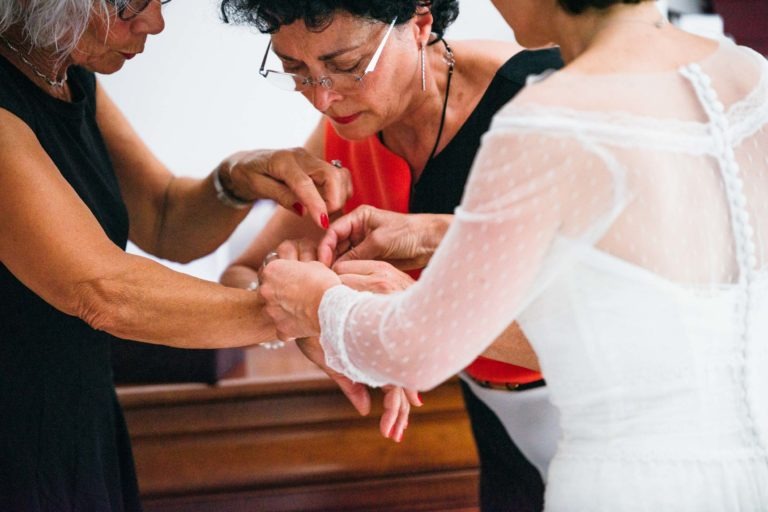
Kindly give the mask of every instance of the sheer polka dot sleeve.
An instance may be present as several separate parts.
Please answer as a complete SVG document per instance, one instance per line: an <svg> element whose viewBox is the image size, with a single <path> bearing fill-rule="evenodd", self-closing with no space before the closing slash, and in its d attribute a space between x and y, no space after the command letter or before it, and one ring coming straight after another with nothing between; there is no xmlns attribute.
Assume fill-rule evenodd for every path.
<svg viewBox="0 0 768 512"><path fill-rule="evenodd" d="M711 59L664 73L586 75L561 71L531 85L497 114L481 146L454 222L419 282L403 293L387 296L363 295L339 286L326 293L321 310L322 340L331 366L366 384L394 383L417 389L431 388L459 370L479 354L518 316L546 372L553 340L571 341L575 333L552 336L544 335L564 324L576 331L592 322L582 316L600 316L599 325L626 324L631 312L654 311L655 320L678 308L681 295L734 297L735 329L746 343L765 338L751 335L765 324L757 321L768 279L768 227L764 197L768 184L768 61L752 52L725 43ZM600 302L589 307L571 295L576 285L598 296L610 296L618 276L630 286L620 314ZM566 375L576 352L553 375ZM736 64L741 67L739 87L730 78ZM656 295L642 291L637 282L651 283ZM662 297L678 305L658 310ZM563 304L570 304L572 317L563 318ZM588 287L579 278L587 274L595 277ZM536 332L531 317L545 318ZM633 353L647 345L642 343L627 349ZM580 338L592 341L593 330ZM605 364L588 374L599 373Z"/></svg>
<svg viewBox="0 0 768 512"><path fill-rule="evenodd" d="M416 284L402 293L384 296L359 293L340 285L324 295L320 310L322 342L330 366L357 381L376 386L389 382L415 389L430 389L463 368L485 349L512 322L517 314L584 244L592 244L613 220L624 199L622 169L596 148L569 135L548 135L544 129L528 130L518 114L512 124L501 114L484 140L456 218L433 259Z"/></svg>

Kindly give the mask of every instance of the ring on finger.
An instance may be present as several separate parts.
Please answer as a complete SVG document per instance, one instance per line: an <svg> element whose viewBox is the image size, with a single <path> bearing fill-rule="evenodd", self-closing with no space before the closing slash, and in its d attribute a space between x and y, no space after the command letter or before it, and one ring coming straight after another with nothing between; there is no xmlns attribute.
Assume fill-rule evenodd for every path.
<svg viewBox="0 0 768 512"><path fill-rule="evenodd" d="M334 159L330 161L330 164L337 168L341 169L343 166L342 161L338 159Z"/></svg>
<svg viewBox="0 0 768 512"><path fill-rule="evenodd" d="M265 267L270 263L275 260L279 259L279 254L275 251L270 251L265 257L262 264L262 267Z"/></svg>

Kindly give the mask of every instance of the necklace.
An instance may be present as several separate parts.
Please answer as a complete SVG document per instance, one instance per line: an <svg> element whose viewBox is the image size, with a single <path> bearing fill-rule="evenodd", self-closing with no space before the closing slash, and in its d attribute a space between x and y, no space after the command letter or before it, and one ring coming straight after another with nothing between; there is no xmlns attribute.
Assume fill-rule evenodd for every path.
<svg viewBox="0 0 768 512"><path fill-rule="evenodd" d="M18 56L22 62L28 66L34 74L45 81L49 86L56 88L62 88L66 84L68 77L66 71L65 72L63 78L59 80L54 80L50 78L45 74L19 50L2 35L0 35L0 39L5 45L8 48Z"/></svg>
<svg viewBox="0 0 768 512"><path fill-rule="evenodd" d="M445 47L444 59L448 66L447 80L446 87L445 96L442 108L439 127L435 143L427 160L425 166L432 160L438 148L444 127L446 115L451 82L452 77L455 65L455 58L452 50L444 39L439 39Z"/></svg>
<svg viewBox="0 0 768 512"><path fill-rule="evenodd" d="M445 96L443 103L438 131L435 142L428 158L426 161L425 168L433 158L439 145L444 127L446 117L447 107L450 89L451 81L455 66L455 58L452 50L445 40L441 39L436 39L428 45L441 41L445 47L443 58L448 65L447 81L446 85ZM382 144L384 143L383 132L379 130L377 137Z"/></svg>

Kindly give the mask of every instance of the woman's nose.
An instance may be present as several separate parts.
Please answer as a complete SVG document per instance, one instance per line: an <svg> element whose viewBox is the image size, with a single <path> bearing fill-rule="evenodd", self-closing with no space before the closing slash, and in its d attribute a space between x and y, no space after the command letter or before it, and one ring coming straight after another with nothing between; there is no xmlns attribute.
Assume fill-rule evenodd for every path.
<svg viewBox="0 0 768 512"><path fill-rule="evenodd" d="M132 20L131 31L137 34L144 34L155 35L161 33L165 27L165 23L161 8L161 3L157 0L153 0L148 7Z"/></svg>
<svg viewBox="0 0 768 512"><path fill-rule="evenodd" d="M305 94L305 96L314 106L319 112L324 112L335 102L341 99L342 95L335 91L327 88L320 84L314 84Z"/></svg>

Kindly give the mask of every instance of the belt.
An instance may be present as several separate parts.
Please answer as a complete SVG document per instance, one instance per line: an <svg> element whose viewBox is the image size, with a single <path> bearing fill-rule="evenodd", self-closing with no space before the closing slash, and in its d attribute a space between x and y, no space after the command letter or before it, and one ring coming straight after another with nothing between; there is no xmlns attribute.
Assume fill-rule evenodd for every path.
<svg viewBox="0 0 768 512"><path fill-rule="evenodd" d="M503 391L518 392L545 386L546 384L545 380L543 379L527 383L511 383L495 382L477 379L467 374L476 384L483 388Z"/></svg>

